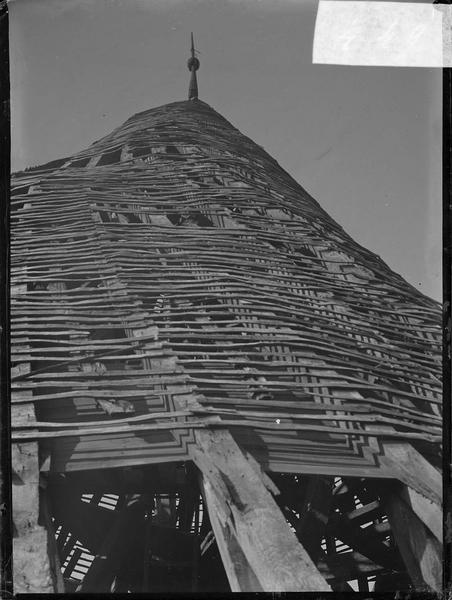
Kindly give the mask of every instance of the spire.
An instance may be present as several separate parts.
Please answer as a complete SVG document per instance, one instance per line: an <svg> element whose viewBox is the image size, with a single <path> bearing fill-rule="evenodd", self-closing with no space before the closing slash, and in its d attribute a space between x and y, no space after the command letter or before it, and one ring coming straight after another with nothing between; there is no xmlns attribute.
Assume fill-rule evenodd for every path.
<svg viewBox="0 0 452 600"><path fill-rule="evenodd" d="M191 34L191 56L187 62L188 69L190 70L191 74L189 86L188 99L193 100L198 98L198 89L196 71L199 69L200 63L198 59L195 55L193 32Z"/></svg>

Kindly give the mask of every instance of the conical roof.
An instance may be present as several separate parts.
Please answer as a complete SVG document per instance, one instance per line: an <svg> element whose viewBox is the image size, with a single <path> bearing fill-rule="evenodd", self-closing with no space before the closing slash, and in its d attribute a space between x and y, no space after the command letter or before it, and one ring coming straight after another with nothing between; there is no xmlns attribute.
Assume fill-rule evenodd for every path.
<svg viewBox="0 0 452 600"><path fill-rule="evenodd" d="M441 336L439 306L395 274L379 257L357 244L275 160L204 102L196 100L169 104L136 114L108 135L73 156L14 175L12 180L13 240L13 402L35 401L40 421L67 423L98 424L97 434L85 435L73 424L72 438L64 428L52 437L43 430L42 438L53 439L54 469L169 461L184 458L193 426L184 429L188 418L202 427L214 427L219 416L240 444L273 471L385 477L378 460L379 448L375 440L408 441L433 463L439 465L440 418ZM178 424L146 420L146 415L175 410L174 395L192 392L204 410L178 416ZM109 422L106 413L122 419Z"/></svg>

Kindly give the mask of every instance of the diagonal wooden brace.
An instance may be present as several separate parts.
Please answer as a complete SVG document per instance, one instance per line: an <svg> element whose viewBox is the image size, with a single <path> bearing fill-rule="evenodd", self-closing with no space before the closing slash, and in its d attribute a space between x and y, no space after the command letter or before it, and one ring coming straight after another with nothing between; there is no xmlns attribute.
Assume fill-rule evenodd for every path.
<svg viewBox="0 0 452 600"><path fill-rule="evenodd" d="M200 430L195 431L196 443L189 446L190 456L202 473L202 485L207 506L225 568L233 591L263 591L278 592L301 591L330 591L330 587L318 570L288 524L255 465L246 458L228 430L219 429L214 431ZM200 406L194 395L187 394L183 395L175 394L175 401L182 409ZM243 561L239 570L237 558L241 553L249 566L247 574L243 570Z"/></svg>

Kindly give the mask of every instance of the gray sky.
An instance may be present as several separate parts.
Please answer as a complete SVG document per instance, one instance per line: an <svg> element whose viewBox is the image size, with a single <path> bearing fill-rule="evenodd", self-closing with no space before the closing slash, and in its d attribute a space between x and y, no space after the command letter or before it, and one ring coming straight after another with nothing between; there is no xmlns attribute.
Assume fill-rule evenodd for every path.
<svg viewBox="0 0 452 600"><path fill-rule="evenodd" d="M312 45L318 0L10 0L11 93L12 111L12 168L18 170L77 152L117 127L133 113L186 97L189 75L186 65L190 33L193 29L202 64L198 76L200 96L242 131L267 150L357 241L379 255L395 270L424 293L439 300L441 293L441 71L430 69L312 65Z"/></svg>

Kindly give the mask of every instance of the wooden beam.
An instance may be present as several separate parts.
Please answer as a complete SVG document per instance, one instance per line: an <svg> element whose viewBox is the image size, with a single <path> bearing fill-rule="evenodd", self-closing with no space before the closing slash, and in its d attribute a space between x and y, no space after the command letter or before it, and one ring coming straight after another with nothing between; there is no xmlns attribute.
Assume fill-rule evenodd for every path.
<svg viewBox="0 0 452 600"><path fill-rule="evenodd" d="M364 574L369 576L384 571L383 567L377 564L358 552L353 552L341 553L333 555L328 555L321 551L320 560L318 564L318 568L328 581L332 579L350 581Z"/></svg>
<svg viewBox="0 0 452 600"><path fill-rule="evenodd" d="M241 549L236 537L234 531L227 522L223 522L218 516L218 510L216 510L216 504L221 513L221 502L218 501L216 494L212 493L211 488L205 481L201 473L200 478L200 482L205 505L209 507L209 518L215 537L232 592L249 591L259 592L263 590L257 577Z"/></svg>
<svg viewBox="0 0 452 600"><path fill-rule="evenodd" d="M235 591L328 591L330 588L288 525L272 496L265 486L258 472L247 460L228 431L221 430L213 431L198 430L196 434L196 444L190 448L191 456L203 474L203 485L207 506L225 568L232 587L240 587ZM259 584L259 589L251 587L238 578L236 570L230 566L234 561L235 549L230 546L234 537Z"/></svg>
<svg viewBox="0 0 452 600"><path fill-rule="evenodd" d="M249 461L239 447L228 430L219 428L213 431L197 429L195 433L195 443L188 445L190 456L202 473L202 485L210 518L217 538L217 542L231 587L236 591L265 591L274 592L297 591L331 591L330 587L320 573L288 524L267 487L271 482L264 480L255 462ZM181 393L181 385L167 385L166 390L171 394L177 409L198 409L202 406L194 394ZM250 568L250 572L242 577L234 566L234 558L237 554L238 547ZM132 335L139 338L142 332L134 331ZM168 359L172 368L174 368L173 359Z"/></svg>
<svg viewBox="0 0 452 600"><path fill-rule="evenodd" d="M97 554L81 585L80 591L91 593L105 593L111 591L111 586L115 578L119 573L125 562L133 551L144 540L139 538L144 535L145 520L144 516L145 510L143 504L132 497L127 506L121 510L109 530L108 530Z"/></svg>
<svg viewBox="0 0 452 600"><path fill-rule="evenodd" d="M442 538L442 474L432 465L409 443L369 438L369 447L377 454L381 468L387 472L388 478L396 478L407 486L405 494L405 500L419 518L441 544ZM393 430L392 426L384 426L389 431ZM373 426L367 426L366 429L371 430Z"/></svg>
<svg viewBox="0 0 452 600"><path fill-rule="evenodd" d="M400 493L400 497L407 505L411 507L414 512L422 521L439 542L441 545L443 538L443 532L442 513L437 504L432 501L408 486L402 486Z"/></svg>
<svg viewBox="0 0 452 600"><path fill-rule="evenodd" d="M361 528L352 521L341 515L335 515L330 518L327 529L327 535L333 536L339 539L354 550L368 558L375 563L380 565L388 569L400 567L398 557L394 549L389 547L382 542L380 537L371 527L365 528Z"/></svg>
<svg viewBox="0 0 452 600"><path fill-rule="evenodd" d="M41 490L40 499L41 517L47 533L48 554L52 580L53 584L54 592L59 593L65 593L65 588L64 581L61 569L61 562L55 535L55 527L50 514L49 499L46 488Z"/></svg>
<svg viewBox="0 0 452 600"><path fill-rule="evenodd" d="M426 460L411 444L394 442L388 440L381 442L383 454L380 460L381 464L389 470L394 476L414 490L437 505L441 507L442 499L442 478L441 473Z"/></svg>
<svg viewBox="0 0 452 600"><path fill-rule="evenodd" d="M401 497L399 492L388 490L384 495L383 504L388 516L396 543L402 556L411 579L417 591L429 591L442 592L442 553L440 544L414 512L412 508Z"/></svg>
<svg viewBox="0 0 452 600"><path fill-rule="evenodd" d="M87 503L82 501L76 488L71 495L71 489L68 485L68 489L62 490L60 494L56 493L52 495L54 511L52 515L55 519L57 525L61 525L66 529L86 548L95 554L98 553L106 532L111 530L115 525L119 518L120 512L107 510L97 507L93 502Z"/></svg>
<svg viewBox="0 0 452 600"><path fill-rule="evenodd" d="M320 555L321 549L321 542L327 526L333 495L334 478L330 477L310 476L303 476L302 480L306 485L306 493L303 505L300 512L300 517L296 532L298 537L308 552L312 560L316 563Z"/></svg>

